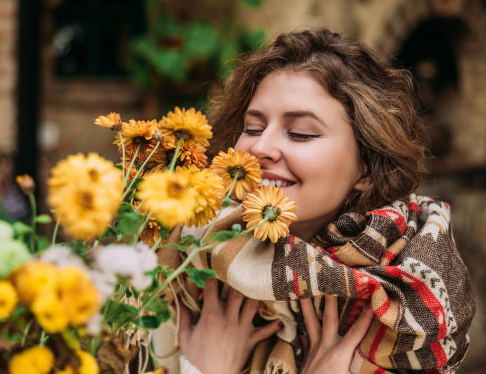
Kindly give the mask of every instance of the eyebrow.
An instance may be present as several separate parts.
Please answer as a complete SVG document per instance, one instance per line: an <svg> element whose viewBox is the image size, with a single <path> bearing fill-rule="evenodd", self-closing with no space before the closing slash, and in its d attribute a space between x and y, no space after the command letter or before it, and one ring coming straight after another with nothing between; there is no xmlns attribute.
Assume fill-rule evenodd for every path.
<svg viewBox="0 0 486 374"><path fill-rule="evenodd" d="M294 111L289 111L284 113L284 117L295 118L308 117L312 118L316 120L320 123L326 126L326 123L324 122L311 111L301 110L298 110ZM261 118L265 118L265 115L259 110L254 109L250 109L246 111L244 115L249 115Z"/></svg>

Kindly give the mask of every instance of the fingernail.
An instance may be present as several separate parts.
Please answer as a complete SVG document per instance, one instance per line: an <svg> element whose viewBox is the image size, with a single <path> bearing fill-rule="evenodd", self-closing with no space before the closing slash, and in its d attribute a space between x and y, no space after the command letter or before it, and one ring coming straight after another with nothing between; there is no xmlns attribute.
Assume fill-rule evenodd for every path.
<svg viewBox="0 0 486 374"><path fill-rule="evenodd" d="M281 320L280 322L279 320L278 325L280 329L284 328L285 325L284 324Z"/></svg>

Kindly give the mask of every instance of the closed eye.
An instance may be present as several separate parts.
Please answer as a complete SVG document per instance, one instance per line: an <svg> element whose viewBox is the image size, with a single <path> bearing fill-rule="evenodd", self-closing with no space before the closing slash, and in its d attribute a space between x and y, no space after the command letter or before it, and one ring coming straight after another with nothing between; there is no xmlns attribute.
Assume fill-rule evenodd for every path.
<svg viewBox="0 0 486 374"><path fill-rule="evenodd" d="M262 135L260 134L264 131L260 129L243 129L242 132L251 136L253 136Z"/></svg>
<svg viewBox="0 0 486 374"><path fill-rule="evenodd" d="M292 139L298 141L303 141L321 137L321 135L319 135L300 133L291 132L287 134Z"/></svg>

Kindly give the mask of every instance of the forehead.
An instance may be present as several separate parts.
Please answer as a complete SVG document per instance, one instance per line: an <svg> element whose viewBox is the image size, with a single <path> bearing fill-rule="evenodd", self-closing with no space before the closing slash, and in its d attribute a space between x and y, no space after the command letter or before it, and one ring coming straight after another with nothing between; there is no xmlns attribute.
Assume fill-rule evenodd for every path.
<svg viewBox="0 0 486 374"><path fill-rule="evenodd" d="M255 113L260 110L263 114L277 111L284 112L307 112L315 114L317 117L328 116L344 118L348 118L345 108L338 100L331 96L321 84L309 74L305 72L293 71L286 70L273 72L264 77L258 86L249 104L245 114Z"/></svg>

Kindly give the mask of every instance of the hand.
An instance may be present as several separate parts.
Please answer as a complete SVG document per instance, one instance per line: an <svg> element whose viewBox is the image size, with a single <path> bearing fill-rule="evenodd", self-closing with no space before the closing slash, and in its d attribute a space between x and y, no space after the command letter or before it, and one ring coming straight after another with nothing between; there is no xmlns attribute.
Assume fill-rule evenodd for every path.
<svg viewBox="0 0 486 374"><path fill-rule="evenodd" d="M308 348L304 358L301 374L350 374L349 367L351 363L354 351L365 335L372 320L374 313L370 307L365 307L344 337L338 336L338 329L339 321L338 314L337 297L325 295L325 308L323 316L322 325L316 315L311 299L301 299L301 305L305 324L308 334L309 341L307 343Z"/></svg>
<svg viewBox="0 0 486 374"><path fill-rule="evenodd" d="M199 321L196 325L192 325L189 310L184 307L181 308L180 325L178 337L181 353L204 374L236 374L241 371L255 345L259 342L269 337L281 329L281 323L277 320L258 328L253 327L252 321L258 309L258 300L246 299L241 293L232 289L229 294L227 302L221 301L218 296L218 285L216 279L208 279L203 292L203 305Z"/></svg>

